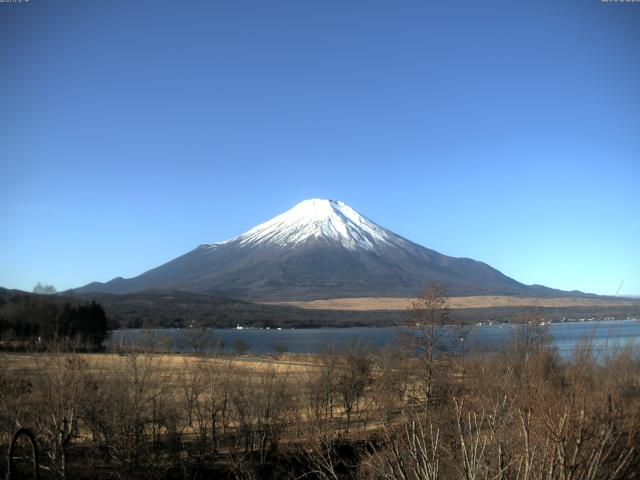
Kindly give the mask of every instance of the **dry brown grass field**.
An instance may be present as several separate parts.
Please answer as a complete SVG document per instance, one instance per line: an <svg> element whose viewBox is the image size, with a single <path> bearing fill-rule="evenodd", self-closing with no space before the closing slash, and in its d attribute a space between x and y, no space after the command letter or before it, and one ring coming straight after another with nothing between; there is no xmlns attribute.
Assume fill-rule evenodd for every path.
<svg viewBox="0 0 640 480"><path fill-rule="evenodd" d="M640 302L628 299L600 299L567 297L557 298L518 297L512 296L462 296L458 297L447 297L447 307L454 309L504 307L604 307L638 305ZM277 302L261 302L274 304L294 306L307 309L358 311L407 310L414 298L394 297L354 297L352 298L324 299L305 301Z"/></svg>
<svg viewBox="0 0 640 480"><path fill-rule="evenodd" d="M138 360L152 359L156 369L163 370L166 375L175 375L187 368L191 367L196 363L217 368L239 368L256 374L260 374L267 370L274 370L279 373L305 374L318 367L317 358L311 355L283 355L279 357L256 357L252 356L218 357L197 356L182 354L141 354ZM5 373L28 375L37 370L55 368L55 360L59 354L53 353L20 353L0 352L0 363ZM74 356L82 359L85 364L85 372L96 373L112 372L123 360L124 356L114 353L78 353Z"/></svg>
<svg viewBox="0 0 640 480"><path fill-rule="evenodd" d="M543 325L514 330L514 341L502 352L493 354L433 356L436 340L426 330L389 350L373 351L362 349L318 355L242 356L201 356L153 352L143 349L109 353L0 353L0 449L6 449L12 434L20 427L30 427L38 440L44 478L169 479L226 478L233 480L285 479L350 480L444 480L501 478L505 480L605 479L635 479L640 463L640 353L628 347L598 362L589 343L575 352L575 362L564 362L555 350Z"/></svg>

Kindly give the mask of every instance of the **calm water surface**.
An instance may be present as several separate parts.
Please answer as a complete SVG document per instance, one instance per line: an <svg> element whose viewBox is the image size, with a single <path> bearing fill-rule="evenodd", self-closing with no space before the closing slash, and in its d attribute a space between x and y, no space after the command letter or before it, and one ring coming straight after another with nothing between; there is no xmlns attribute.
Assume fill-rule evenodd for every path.
<svg viewBox="0 0 640 480"><path fill-rule="evenodd" d="M367 345L373 348L380 348L391 345L397 340L400 329L396 327L355 327L353 328L330 328L283 330L255 330L207 329L198 340L213 346L216 340L224 342L226 351L230 351L234 342L240 339L248 344L250 353L259 354L273 353L278 346L285 346L290 353L319 353L333 347L340 351L355 343ZM569 358L577 345L586 338L592 340L595 349L601 352L612 351L630 343L637 343L640 347L640 320L620 320L555 323L548 326L548 331L561 354ZM454 327L445 327L447 348L459 351L462 345L460 338L464 337L465 351L496 350L513 340L516 327L512 325L484 325L461 329ZM155 329L150 332L158 340L164 339L174 352L188 352L193 350L191 338L195 331L186 329ZM111 345L135 341L148 334L140 330L118 330L113 332L107 343Z"/></svg>

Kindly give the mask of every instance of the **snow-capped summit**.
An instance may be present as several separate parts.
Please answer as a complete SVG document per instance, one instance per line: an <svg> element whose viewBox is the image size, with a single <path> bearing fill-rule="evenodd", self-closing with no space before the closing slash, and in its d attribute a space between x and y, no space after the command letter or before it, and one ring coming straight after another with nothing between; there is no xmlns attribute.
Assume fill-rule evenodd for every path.
<svg viewBox="0 0 640 480"><path fill-rule="evenodd" d="M450 294L507 294L528 295L551 294L519 283L487 265L470 259L449 257L412 242L373 222L344 203L336 200L310 199L230 240L214 244L204 244L185 254L134 278L113 280L105 283L93 283L80 288L79 292L125 293L149 289L171 289L205 292L252 300L274 300L382 296L415 297L426 283L435 281L446 285Z"/></svg>
<svg viewBox="0 0 640 480"><path fill-rule="evenodd" d="M240 236L230 240L224 243L236 241L245 246L277 245L282 247L298 245L309 240L323 240L331 242L336 242L349 249L355 249L360 248L373 249L377 246L396 244L401 239L368 219L346 204L338 200L316 199L309 199L299 203L289 210L253 228Z"/></svg>

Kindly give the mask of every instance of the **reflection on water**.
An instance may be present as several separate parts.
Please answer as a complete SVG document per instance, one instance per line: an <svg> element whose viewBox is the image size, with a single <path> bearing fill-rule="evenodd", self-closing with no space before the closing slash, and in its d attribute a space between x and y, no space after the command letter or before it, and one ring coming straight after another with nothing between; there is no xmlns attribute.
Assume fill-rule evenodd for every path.
<svg viewBox="0 0 640 480"><path fill-rule="evenodd" d="M191 352L196 347L210 350L223 343L225 351L232 351L235 343L240 339L247 344L250 353L265 354L284 349L292 353L319 353L330 348L342 350L355 343L380 348L393 345L402 329L395 327L354 327L350 328L331 328L284 330L218 329L195 330L183 329L156 329L149 332L138 330L118 330L113 332L106 344L115 345L140 340L142 335L152 335L157 343L177 352ZM601 352L614 350L640 340L640 322L636 320L597 321L557 323L549 325L547 330L562 356L569 357L580 342L588 339L593 342L594 349ZM459 352L464 337L464 347L467 352L482 350L497 350L513 341L517 329L539 330L537 326L528 327L506 324L468 327L444 327L445 347Z"/></svg>

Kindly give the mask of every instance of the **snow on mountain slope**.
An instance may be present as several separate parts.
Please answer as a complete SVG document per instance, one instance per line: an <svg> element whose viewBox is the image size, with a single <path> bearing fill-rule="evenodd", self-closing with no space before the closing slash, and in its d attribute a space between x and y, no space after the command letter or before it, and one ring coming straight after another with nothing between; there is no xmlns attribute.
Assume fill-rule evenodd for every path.
<svg viewBox="0 0 640 480"><path fill-rule="evenodd" d="M281 247L298 245L312 239L320 239L338 243L348 249L353 250L360 248L371 250L384 245L398 245L406 243L402 238L383 228L361 215L355 210L341 201L321 199L309 199L298 204L289 210L253 228L240 236L219 244L211 244L213 246L236 242L244 246L262 246L277 245Z"/></svg>
<svg viewBox="0 0 640 480"><path fill-rule="evenodd" d="M254 300L296 300L326 298L381 296L415 297L428 281L443 283L451 295L528 295L535 291L536 295L558 295L549 289L526 286L508 277L486 264L469 259L446 256L397 235L373 222L342 202L334 200L312 199L303 201L287 211L255 227L241 235L221 243L202 245L183 255L135 277L126 279L118 278L106 283L93 283L80 288L79 292L125 293L150 289L169 289L222 294L233 297Z"/></svg>

